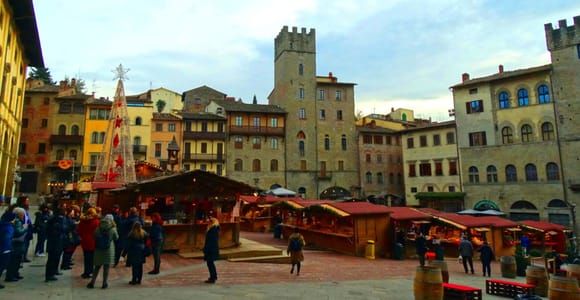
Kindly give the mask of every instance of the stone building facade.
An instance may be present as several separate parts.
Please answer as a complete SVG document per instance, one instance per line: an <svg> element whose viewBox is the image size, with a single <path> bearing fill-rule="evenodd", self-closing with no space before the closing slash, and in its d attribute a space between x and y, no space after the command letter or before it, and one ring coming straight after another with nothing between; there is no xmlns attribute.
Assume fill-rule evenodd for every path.
<svg viewBox="0 0 580 300"><path fill-rule="evenodd" d="M226 118L222 115L206 112L183 112L180 114L182 118L183 140L181 145L182 161L182 169L186 171L197 169L216 173L221 176L227 176L226 167Z"/></svg>
<svg viewBox="0 0 580 300"><path fill-rule="evenodd" d="M218 100L224 100L227 95L210 87L205 85L183 92L182 97L182 106L184 112L204 112L206 107L211 101Z"/></svg>

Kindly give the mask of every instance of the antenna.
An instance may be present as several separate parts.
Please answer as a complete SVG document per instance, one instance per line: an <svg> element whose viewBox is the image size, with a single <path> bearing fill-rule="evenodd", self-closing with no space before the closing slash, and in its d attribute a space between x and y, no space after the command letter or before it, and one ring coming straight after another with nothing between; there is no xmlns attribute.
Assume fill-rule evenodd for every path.
<svg viewBox="0 0 580 300"><path fill-rule="evenodd" d="M150 81L149 88L149 90L152 90L152 81Z"/></svg>
<svg viewBox="0 0 580 300"><path fill-rule="evenodd" d="M93 79L92 82L92 89L93 91L92 90L93 97L95 95L97 86L96 83L96 79Z"/></svg>

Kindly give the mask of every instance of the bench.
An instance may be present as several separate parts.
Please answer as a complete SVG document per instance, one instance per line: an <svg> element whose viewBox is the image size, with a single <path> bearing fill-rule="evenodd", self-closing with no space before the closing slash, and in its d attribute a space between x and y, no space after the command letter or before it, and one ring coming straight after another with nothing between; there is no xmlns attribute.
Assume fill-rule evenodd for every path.
<svg viewBox="0 0 580 300"><path fill-rule="evenodd" d="M453 299L464 300L482 300L482 293L481 289L468 286L448 283L443 283L444 295L444 299L449 300Z"/></svg>
<svg viewBox="0 0 580 300"><path fill-rule="evenodd" d="M533 295L535 286L533 285L522 283L510 281L492 279L488 279L486 282L486 293L499 296L513 298L520 294Z"/></svg>

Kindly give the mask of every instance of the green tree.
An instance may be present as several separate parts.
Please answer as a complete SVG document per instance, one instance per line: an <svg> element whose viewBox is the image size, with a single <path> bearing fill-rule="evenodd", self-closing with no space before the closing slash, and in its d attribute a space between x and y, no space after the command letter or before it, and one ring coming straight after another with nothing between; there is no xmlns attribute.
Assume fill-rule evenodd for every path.
<svg viewBox="0 0 580 300"><path fill-rule="evenodd" d="M75 88L75 92L78 94L84 94L86 91L86 84L84 80L80 78L77 78L76 81Z"/></svg>
<svg viewBox="0 0 580 300"><path fill-rule="evenodd" d="M29 78L42 80L45 84L49 84L51 85L57 83L53 81L52 76L49 69L47 68L42 67L34 68L36 67L31 67L31 69L29 73Z"/></svg>
<svg viewBox="0 0 580 300"><path fill-rule="evenodd" d="M164 109L166 105L166 102L163 100L160 99L156 101L156 106L159 113L161 113Z"/></svg>

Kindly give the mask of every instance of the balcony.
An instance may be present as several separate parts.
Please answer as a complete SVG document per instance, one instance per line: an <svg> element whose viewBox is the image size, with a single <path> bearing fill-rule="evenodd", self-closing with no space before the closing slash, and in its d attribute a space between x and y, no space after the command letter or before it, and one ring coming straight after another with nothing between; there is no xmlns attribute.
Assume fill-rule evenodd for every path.
<svg viewBox="0 0 580 300"><path fill-rule="evenodd" d="M147 154L147 146L145 145L133 145L133 153L136 154Z"/></svg>
<svg viewBox="0 0 580 300"><path fill-rule="evenodd" d="M222 162L226 159L224 154L211 154L203 153L205 154L191 153L185 153L183 156L183 161L185 162L200 161L213 161Z"/></svg>
<svg viewBox="0 0 580 300"><path fill-rule="evenodd" d="M82 145L84 137L80 135L51 135L49 140L52 145Z"/></svg>
<svg viewBox="0 0 580 300"><path fill-rule="evenodd" d="M285 133L283 127L265 127L243 126L229 126L229 133L232 135L250 135L271 136L275 136L284 137Z"/></svg>
<svg viewBox="0 0 580 300"><path fill-rule="evenodd" d="M332 175L331 172L323 171L321 171L317 176L318 180L324 181L326 180L330 180L332 179Z"/></svg>
<svg viewBox="0 0 580 300"><path fill-rule="evenodd" d="M224 132L189 132L185 131L184 134L184 140L225 140L226 138L226 133Z"/></svg>

